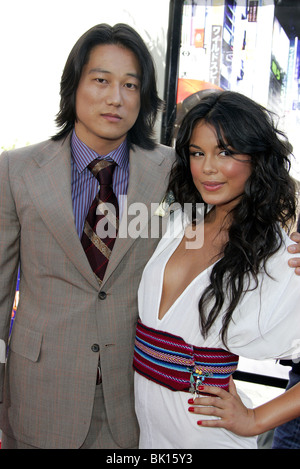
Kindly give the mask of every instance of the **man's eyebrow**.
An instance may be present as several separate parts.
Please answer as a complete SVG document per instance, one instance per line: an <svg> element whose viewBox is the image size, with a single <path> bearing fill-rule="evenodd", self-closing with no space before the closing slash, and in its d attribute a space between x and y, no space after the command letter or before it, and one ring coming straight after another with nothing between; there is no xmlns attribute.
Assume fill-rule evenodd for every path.
<svg viewBox="0 0 300 469"><path fill-rule="evenodd" d="M102 73L110 74L113 73L109 71L101 68L100 67L96 67L89 70L88 74L95 73L95 72ZM126 76L132 77L138 79L140 82L141 78L140 75L137 74L132 72L133 73L130 72L126 73Z"/></svg>
<svg viewBox="0 0 300 469"><path fill-rule="evenodd" d="M126 75L137 79L137 80L141 81L141 78L139 74L133 73L127 73Z"/></svg>
<svg viewBox="0 0 300 469"><path fill-rule="evenodd" d="M90 74L91 73L97 72L106 73L110 73L110 72L104 69L97 67L98 68L94 68L90 69L88 73Z"/></svg>

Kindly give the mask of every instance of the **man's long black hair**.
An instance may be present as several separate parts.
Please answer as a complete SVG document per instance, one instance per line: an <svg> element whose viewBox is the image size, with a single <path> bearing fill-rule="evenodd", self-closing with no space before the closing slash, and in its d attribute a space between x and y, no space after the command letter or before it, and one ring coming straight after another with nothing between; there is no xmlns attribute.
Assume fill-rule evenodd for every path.
<svg viewBox="0 0 300 469"><path fill-rule="evenodd" d="M72 49L65 65L61 80L60 91L60 109L57 115L56 122L60 129L56 135L51 138L54 140L59 140L67 136L74 127L76 120L76 93L84 65L88 62L91 50L98 45L109 45L114 44L125 48L133 52L137 58L141 69L141 105L138 117L133 127L129 130L128 135L129 144L136 144L145 149L152 149L155 147L154 132L154 127L157 114L162 106L162 102L157 93L156 78L156 74L153 59L146 45L138 33L132 28L125 24L120 23L113 26L102 24L96 25L81 36Z"/></svg>

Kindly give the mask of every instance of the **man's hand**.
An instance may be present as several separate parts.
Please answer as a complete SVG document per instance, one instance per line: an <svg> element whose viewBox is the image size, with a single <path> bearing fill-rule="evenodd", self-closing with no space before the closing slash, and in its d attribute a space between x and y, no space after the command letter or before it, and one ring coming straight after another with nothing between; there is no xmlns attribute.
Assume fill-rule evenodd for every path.
<svg viewBox="0 0 300 469"><path fill-rule="evenodd" d="M296 232L295 232L289 237L297 244L289 245L288 250L291 254L300 253L300 233ZM290 267L295 268L295 273L300 276L300 257L298 258L291 258L288 262Z"/></svg>

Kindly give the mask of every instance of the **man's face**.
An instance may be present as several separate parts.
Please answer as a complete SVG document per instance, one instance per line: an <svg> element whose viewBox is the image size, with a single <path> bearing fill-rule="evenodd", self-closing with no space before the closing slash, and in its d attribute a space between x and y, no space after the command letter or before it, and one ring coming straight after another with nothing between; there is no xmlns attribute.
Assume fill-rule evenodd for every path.
<svg viewBox="0 0 300 469"><path fill-rule="evenodd" d="M76 118L75 127L76 135L88 146L99 154L104 155L116 148L125 140L128 132L133 126L138 116L140 109L140 102L141 72L138 60L133 52L119 45L97 45L91 51L88 63L83 68L76 94Z"/></svg>

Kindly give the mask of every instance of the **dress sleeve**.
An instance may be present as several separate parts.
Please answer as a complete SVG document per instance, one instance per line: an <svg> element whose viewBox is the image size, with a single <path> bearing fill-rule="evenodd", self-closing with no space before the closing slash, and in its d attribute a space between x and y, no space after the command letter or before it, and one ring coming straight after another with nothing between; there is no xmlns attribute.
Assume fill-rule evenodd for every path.
<svg viewBox="0 0 300 469"><path fill-rule="evenodd" d="M294 270L287 265L290 257L298 257L294 255L292 256L287 252L287 246L293 242L285 235L285 243L277 254L272 257L267 266L269 277L265 274L261 275L258 288L246 294L237 313L234 317L234 324L229 341L230 350L246 358L263 360L268 359L295 359L300 356L300 277L295 274Z"/></svg>

